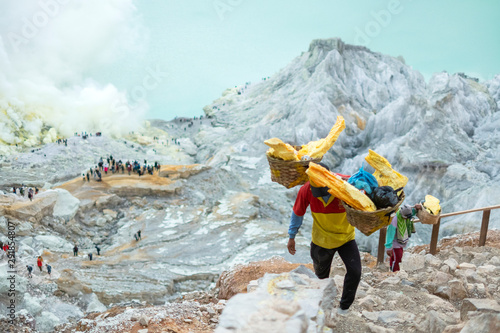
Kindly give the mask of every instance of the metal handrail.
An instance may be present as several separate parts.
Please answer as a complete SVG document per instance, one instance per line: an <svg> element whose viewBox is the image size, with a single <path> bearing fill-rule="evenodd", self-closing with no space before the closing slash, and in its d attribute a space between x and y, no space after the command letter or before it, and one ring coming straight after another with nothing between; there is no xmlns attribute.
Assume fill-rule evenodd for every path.
<svg viewBox="0 0 500 333"><path fill-rule="evenodd" d="M449 213L441 215L436 224L433 225L430 244L430 253L434 255L437 253L437 246L440 224L442 218L476 212L483 211L482 223L481 226L479 242L479 246L484 246L486 242L488 228L490 215L491 210L496 209L500 209L500 205L486 207L473 209L462 211ZM377 265L383 262L385 253L385 249L386 227L385 227L380 230L379 235L379 239L377 259ZM415 222L419 222L418 218Z"/></svg>

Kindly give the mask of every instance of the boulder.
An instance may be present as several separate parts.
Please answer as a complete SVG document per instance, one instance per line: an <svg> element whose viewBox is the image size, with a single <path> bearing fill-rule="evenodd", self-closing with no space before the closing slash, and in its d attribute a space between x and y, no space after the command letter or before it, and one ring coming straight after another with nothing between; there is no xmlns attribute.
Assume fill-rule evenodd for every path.
<svg viewBox="0 0 500 333"><path fill-rule="evenodd" d="M90 312L103 312L107 310L106 306L103 305L99 300L96 294L95 293L91 293L93 294L90 294L88 303L86 311L87 313Z"/></svg>
<svg viewBox="0 0 500 333"><path fill-rule="evenodd" d="M403 311L391 311L385 310L383 311L376 311L372 312L364 311L362 313L363 317L364 317L371 321L375 322L379 322L382 324L387 324L391 325L398 324L403 324L408 323L408 326L415 321L416 317L415 315L409 312Z"/></svg>
<svg viewBox="0 0 500 333"><path fill-rule="evenodd" d="M460 333L487 333L500 332L500 313L483 313L473 318L466 323Z"/></svg>
<svg viewBox="0 0 500 333"><path fill-rule="evenodd" d="M25 200L19 200L15 201L12 205L4 209L5 214L16 219L24 221L28 220L32 218L37 222L41 221L43 217L52 215L56 203L58 198L58 193L54 190L48 190L36 195L33 201Z"/></svg>
<svg viewBox="0 0 500 333"><path fill-rule="evenodd" d="M43 311L40 315L35 317L37 330L43 332L53 332L55 327L56 326L60 324L60 320L59 319L56 315L52 313L47 311Z"/></svg>
<svg viewBox="0 0 500 333"><path fill-rule="evenodd" d="M32 223L31 223L27 221L22 221L12 218L11 217L9 221L6 217L0 215L0 233L7 235L8 233L8 227L9 223L15 228L16 236L29 236L33 232L33 228Z"/></svg>
<svg viewBox="0 0 500 333"><path fill-rule="evenodd" d="M80 200L71 195L71 193L66 190L59 188L53 190L57 192L58 196L56 203L53 210L53 216L63 218L66 222L73 218L76 214L80 206Z"/></svg>
<svg viewBox="0 0 500 333"><path fill-rule="evenodd" d="M288 262L281 257L274 257L268 260L257 262L253 262L246 265L238 265L231 270L222 272L215 286L219 288L219 299L229 299L238 293L246 292L249 282L263 277L265 273L277 273L288 272L303 266L298 272L302 274L302 270L309 270L314 275L311 264L305 266Z"/></svg>
<svg viewBox="0 0 500 333"><path fill-rule="evenodd" d="M160 177L167 177L171 179L180 178L186 179L203 171L210 169L210 167L206 165L198 164L191 165L163 165L160 167L159 174Z"/></svg>
<svg viewBox="0 0 500 333"><path fill-rule="evenodd" d="M229 300L219 319L219 325L215 331L217 333L232 331L265 332L306 332L312 321L321 322L324 327L325 319L324 310L332 308L335 301L336 289L333 280L328 279L320 280L316 278L311 278L306 275L289 272L280 274L265 274L263 278L259 279L259 285L256 291L248 294L237 294Z"/></svg>
<svg viewBox="0 0 500 333"><path fill-rule="evenodd" d="M102 211L104 215L110 216L112 219L116 219L118 215L118 213L117 212L110 209L105 209Z"/></svg>
<svg viewBox="0 0 500 333"><path fill-rule="evenodd" d="M456 270L458 266L458 262L454 259L453 258L449 258L442 263L446 265L447 265L451 271L455 271Z"/></svg>
<svg viewBox="0 0 500 333"><path fill-rule="evenodd" d="M168 184L164 184L160 185L137 181L127 183L115 184L108 190L117 195L125 197L130 196L165 196L174 194L178 193L182 185L178 182L173 182Z"/></svg>
<svg viewBox="0 0 500 333"><path fill-rule="evenodd" d="M426 319L418 326L422 332L437 333L442 333L447 326L457 324L456 320L442 313L436 311L430 310L426 315Z"/></svg>
<svg viewBox="0 0 500 333"><path fill-rule="evenodd" d="M488 264L486 265L485 265L477 267L477 273L483 276L489 276L493 275L497 272L500 271L500 268L496 266Z"/></svg>
<svg viewBox="0 0 500 333"><path fill-rule="evenodd" d="M401 269L407 272L413 272L424 269L425 267L425 257L421 255L404 252L402 261L400 264Z"/></svg>
<svg viewBox="0 0 500 333"><path fill-rule="evenodd" d="M31 296L29 293L25 293L24 296L24 307L31 315L35 316L40 315L43 309L42 305L40 303L36 298Z"/></svg>
<svg viewBox="0 0 500 333"><path fill-rule="evenodd" d="M500 315L500 306L498 302L494 300L490 299L477 299L467 298L463 300L462 306L460 310L460 318L463 320L467 320L469 316L469 312L474 311L489 312L496 313Z"/></svg>
<svg viewBox="0 0 500 333"><path fill-rule="evenodd" d="M457 266L457 269L466 270L476 270L476 265L469 263L465 262L460 264Z"/></svg>
<svg viewBox="0 0 500 333"><path fill-rule="evenodd" d="M455 279L449 281L449 292L450 300L461 300L467 297L467 292L466 288L461 280Z"/></svg>
<svg viewBox="0 0 500 333"><path fill-rule="evenodd" d="M38 235L33 238L33 249L43 250L47 249L54 252L63 252L72 253L73 245L69 242L60 237L53 235Z"/></svg>
<svg viewBox="0 0 500 333"><path fill-rule="evenodd" d="M149 323L149 319L148 317L143 315L139 319L139 324L143 326L147 327Z"/></svg>
<svg viewBox="0 0 500 333"><path fill-rule="evenodd" d="M121 198L115 194L110 194L112 195L105 195L98 198L95 203L97 209L101 210L105 208L110 208L114 207L122 202Z"/></svg>

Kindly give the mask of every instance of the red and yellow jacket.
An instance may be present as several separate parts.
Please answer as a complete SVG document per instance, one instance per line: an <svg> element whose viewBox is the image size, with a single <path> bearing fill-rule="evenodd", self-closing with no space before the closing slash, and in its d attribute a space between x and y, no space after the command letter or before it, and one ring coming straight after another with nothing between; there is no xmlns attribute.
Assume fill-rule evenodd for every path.
<svg viewBox="0 0 500 333"><path fill-rule="evenodd" d="M310 207L313 219L312 236L312 242L317 245L328 249L337 248L354 239L355 237L355 228L347 222L345 210L340 200L331 195L326 203L321 196L318 198L313 196L310 187L310 183L306 182L300 189L297 196L293 209L294 214L300 217L304 216L309 205Z"/></svg>

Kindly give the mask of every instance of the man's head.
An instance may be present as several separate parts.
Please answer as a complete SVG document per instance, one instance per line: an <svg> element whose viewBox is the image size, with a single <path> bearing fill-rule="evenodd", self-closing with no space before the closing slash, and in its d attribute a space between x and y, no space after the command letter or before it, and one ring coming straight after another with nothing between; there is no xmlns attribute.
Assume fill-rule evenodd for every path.
<svg viewBox="0 0 500 333"><path fill-rule="evenodd" d="M330 171L330 169L325 163L321 162L318 162L320 163L316 163L321 166L329 171Z"/></svg>
<svg viewBox="0 0 500 333"><path fill-rule="evenodd" d="M402 205L400 209L400 213L403 218L411 218L412 216L412 207L410 205L404 204L406 205Z"/></svg>
<svg viewBox="0 0 500 333"><path fill-rule="evenodd" d="M318 187L311 181L310 180L310 184L312 195L315 197L321 197L326 196L329 194L328 191L328 187ZM328 170L330 170L328 166L325 164L321 162L320 162L317 164Z"/></svg>

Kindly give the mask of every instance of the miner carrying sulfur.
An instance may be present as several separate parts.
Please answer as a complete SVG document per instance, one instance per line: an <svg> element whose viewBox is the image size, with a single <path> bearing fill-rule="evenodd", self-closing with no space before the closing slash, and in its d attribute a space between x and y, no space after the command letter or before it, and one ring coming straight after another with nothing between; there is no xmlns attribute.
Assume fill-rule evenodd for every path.
<svg viewBox="0 0 500 333"><path fill-rule="evenodd" d="M317 187L314 183L306 182L299 190L292 212L289 229L289 238L287 247L290 254L294 255L296 251L295 244L295 237L302 224L307 208L310 207L313 219L311 248L310 253L317 278L324 279L329 277L331 266L335 253L339 254L346 268L342 295L337 313L345 315L354 300L361 276L361 263L359 251L355 239L355 229L347 220L345 210L340 200L329 193L327 187ZM325 169L330 170L325 164L319 163ZM338 175L345 178L349 176Z"/></svg>

